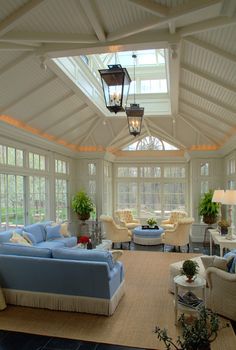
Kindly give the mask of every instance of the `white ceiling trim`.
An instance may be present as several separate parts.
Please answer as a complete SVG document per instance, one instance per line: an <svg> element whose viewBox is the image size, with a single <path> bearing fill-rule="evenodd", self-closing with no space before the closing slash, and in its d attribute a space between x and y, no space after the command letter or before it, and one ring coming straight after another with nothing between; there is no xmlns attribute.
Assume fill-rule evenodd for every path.
<svg viewBox="0 0 236 350"><path fill-rule="evenodd" d="M19 57L15 59L12 61L11 61L4 66L2 68L0 71L0 76L7 73L10 70L14 68L19 64L23 62L25 60L31 57L32 57L33 54L31 53L25 53L23 54Z"/></svg>
<svg viewBox="0 0 236 350"><path fill-rule="evenodd" d="M100 118L96 118L93 123L92 129L91 127L89 131L90 132L86 132L86 135L81 138L80 137L80 142L77 143L78 146L81 146L93 133L101 122L101 119Z"/></svg>
<svg viewBox="0 0 236 350"><path fill-rule="evenodd" d="M88 19L97 36L97 38L101 41L105 41L106 37L105 33L102 27L101 23L99 23L98 17L94 9L93 4L89 1L91 0L80 0L80 3L83 8Z"/></svg>
<svg viewBox="0 0 236 350"><path fill-rule="evenodd" d="M148 2L145 0L127 0L130 2L145 10L145 11L157 16L164 17L168 15L168 11L169 11L168 7L160 4L155 3L154 1L150 1Z"/></svg>

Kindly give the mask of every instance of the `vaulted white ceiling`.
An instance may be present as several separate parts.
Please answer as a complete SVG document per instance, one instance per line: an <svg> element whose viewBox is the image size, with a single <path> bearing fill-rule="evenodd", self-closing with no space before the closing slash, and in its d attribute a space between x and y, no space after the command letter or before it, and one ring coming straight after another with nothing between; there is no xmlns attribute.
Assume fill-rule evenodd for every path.
<svg viewBox="0 0 236 350"><path fill-rule="evenodd" d="M108 119L109 110L103 111L92 101L82 89L57 67L52 58L85 55L108 52L140 50L151 48L166 48L169 52L169 65L171 113L166 115L145 115L141 137L149 135L155 136L184 150L210 150L219 149L232 137L236 135L236 0L230 0L30 0L0 0L0 134L4 135L4 127L18 128L29 134L63 146L73 151L102 149L117 150L134 141L133 137L129 135L125 115L113 115ZM82 81L87 75L86 66L84 71L76 78ZM96 88L102 93L99 83Z"/></svg>

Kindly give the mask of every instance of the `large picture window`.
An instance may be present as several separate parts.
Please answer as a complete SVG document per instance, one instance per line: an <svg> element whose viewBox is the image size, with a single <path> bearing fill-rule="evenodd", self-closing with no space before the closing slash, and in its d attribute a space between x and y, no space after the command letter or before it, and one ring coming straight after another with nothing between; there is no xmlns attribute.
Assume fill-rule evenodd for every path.
<svg viewBox="0 0 236 350"><path fill-rule="evenodd" d="M147 165L132 166L116 165L116 187L115 191L116 197L115 209L123 209L128 208L132 210L135 216L142 218L156 217L160 219L169 216L170 210L178 209L187 210L187 203L186 199L187 195L187 186L186 169L185 165L176 165L172 166L164 165L153 165L145 166Z"/></svg>

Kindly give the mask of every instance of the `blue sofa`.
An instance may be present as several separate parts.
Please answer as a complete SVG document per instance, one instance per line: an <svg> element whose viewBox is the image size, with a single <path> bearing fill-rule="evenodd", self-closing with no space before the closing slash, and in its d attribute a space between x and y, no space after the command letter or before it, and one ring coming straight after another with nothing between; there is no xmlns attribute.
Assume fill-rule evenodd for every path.
<svg viewBox="0 0 236 350"><path fill-rule="evenodd" d="M76 237L56 238L49 241L45 240L41 241L42 235L45 238L43 231L44 224L36 224L23 228L33 235L37 242L33 245L29 246L25 246L20 244L8 243L13 232L7 231L0 233L0 284L3 289L7 304L9 304L58 310L82 312L109 315L113 314L120 300L124 294L124 275L123 264L118 261L113 261L112 253L108 251L79 249L72 243L76 241Z"/></svg>

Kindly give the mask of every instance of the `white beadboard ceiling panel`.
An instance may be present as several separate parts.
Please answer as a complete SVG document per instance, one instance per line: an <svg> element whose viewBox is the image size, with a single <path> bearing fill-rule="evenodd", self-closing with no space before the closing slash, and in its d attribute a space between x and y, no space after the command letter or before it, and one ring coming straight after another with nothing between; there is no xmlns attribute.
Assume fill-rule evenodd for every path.
<svg viewBox="0 0 236 350"><path fill-rule="evenodd" d="M214 1L204 0L200 2L189 0L155 0L151 1L107 0L46 0L38 3L27 0L0 0L0 114L6 114L39 130L54 137L55 141L64 139L67 143L118 148L134 141L133 137L129 135L126 117L117 115L108 118L108 112L96 108L97 106L78 90L74 84L65 78L64 74L50 64L49 57L74 56L84 52L97 53L107 47L110 52L126 50L131 51L165 46L169 49L171 101L173 116L169 111L165 117L152 117L144 116L143 135L154 135L183 149L204 145L221 144L236 127L236 58L236 19L223 17L220 9L228 5L224 0ZM154 13L148 7L157 4L172 12L173 16L185 9L177 19L173 18L165 22L165 17ZM91 43L85 43L80 39L87 35L98 39ZM112 34L121 35L119 40L111 41ZM46 38L36 41L37 33ZM49 67L43 69L43 59ZM198 11L192 11L191 7L198 7ZM62 42L58 44L56 38ZM77 43L70 43L76 39ZM175 57L175 44L177 57ZM50 36L50 42L46 42Z"/></svg>

